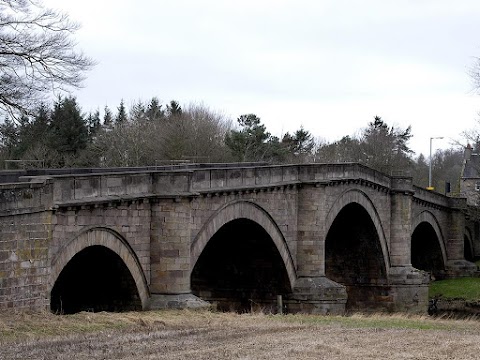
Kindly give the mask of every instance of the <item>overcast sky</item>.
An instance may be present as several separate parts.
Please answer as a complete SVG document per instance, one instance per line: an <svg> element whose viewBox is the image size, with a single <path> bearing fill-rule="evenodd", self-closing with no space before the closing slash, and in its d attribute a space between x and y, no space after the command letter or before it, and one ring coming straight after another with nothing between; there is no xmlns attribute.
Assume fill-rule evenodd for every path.
<svg viewBox="0 0 480 360"><path fill-rule="evenodd" d="M476 0L327 0L241 0L176 0L166 1L84 0L80 1L44 0L46 6L63 10L83 26L75 35L80 49L99 63L89 74L84 89L74 93L85 112L108 106L114 111L122 98L128 107L136 100L147 101L156 95L163 104L174 99L185 105L191 102L202 103L234 120L241 114L254 113L261 118L271 133L278 136L288 131L292 132L302 126L316 136L331 141L359 132L378 114L390 125L405 128L410 125L414 136L410 144L413 149L428 156L430 137L445 136L444 140L434 140L434 147L450 147L450 138L461 140L460 133L477 125L480 108L480 95L475 95L468 72L480 54L480 1Z"/></svg>

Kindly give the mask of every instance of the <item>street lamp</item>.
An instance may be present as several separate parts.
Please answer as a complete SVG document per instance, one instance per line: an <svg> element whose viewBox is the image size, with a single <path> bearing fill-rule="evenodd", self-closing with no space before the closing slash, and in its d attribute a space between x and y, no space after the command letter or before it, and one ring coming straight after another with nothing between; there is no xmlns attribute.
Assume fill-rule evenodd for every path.
<svg viewBox="0 0 480 360"><path fill-rule="evenodd" d="M432 185L432 140L435 139L443 139L443 137L430 137L430 152L429 171L429 180L427 190L434 190L434 188Z"/></svg>

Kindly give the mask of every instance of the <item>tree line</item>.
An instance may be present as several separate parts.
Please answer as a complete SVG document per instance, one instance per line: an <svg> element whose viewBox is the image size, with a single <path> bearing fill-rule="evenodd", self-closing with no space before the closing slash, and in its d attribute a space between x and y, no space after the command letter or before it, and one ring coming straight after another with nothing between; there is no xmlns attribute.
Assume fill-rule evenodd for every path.
<svg viewBox="0 0 480 360"><path fill-rule="evenodd" d="M113 112L109 107L85 115L74 97L59 97L50 107L44 102L28 115L24 114L16 120L7 116L0 126L0 159L4 165L6 160L21 160L17 166L74 167L107 167L150 166L174 162L265 162L276 164L318 162L323 163L358 162L387 174L411 174L418 186L428 186L428 159L422 154L415 156L408 144L413 135L410 127L404 129L389 125L378 115L355 135L347 135L337 141L327 142L316 139L310 132L302 127L292 133L287 132L280 137L272 135L256 114L241 114L234 123L223 115L201 104L190 104L182 107L175 99L163 105L155 96L147 102L138 101L127 109L123 100ZM432 159L433 173L437 189L443 189L445 182L450 182L455 187L460 175L463 154L462 149L437 150Z"/></svg>

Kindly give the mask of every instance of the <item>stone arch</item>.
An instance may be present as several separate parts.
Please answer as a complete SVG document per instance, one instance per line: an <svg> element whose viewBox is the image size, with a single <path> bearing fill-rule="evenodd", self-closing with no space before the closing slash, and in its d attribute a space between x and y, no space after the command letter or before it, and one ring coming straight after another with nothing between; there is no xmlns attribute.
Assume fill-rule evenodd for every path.
<svg viewBox="0 0 480 360"><path fill-rule="evenodd" d="M357 189L347 190L339 196L329 210L326 217L325 226L325 233L327 235L334 221L341 211L346 206L353 203L358 204L364 208L370 217L376 230L378 235L383 256L384 263L387 271L390 266L390 259L384 230L376 207L366 193Z"/></svg>
<svg viewBox="0 0 480 360"><path fill-rule="evenodd" d="M445 267L447 263L447 255L445 247L444 237L440 226L438 221L434 215L428 210L423 210L420 214L416 216L412 223L412 232L411 237L417 228L421 223L428 223L433 229L437 237L441 252L443 263Z"/></svg>
<svg viewBox="0 0 480 360"><path fill-rule="evenodd" d="M72 259L75 255L88 248L94 246L101 246L110 250L119 256L129 271L137 288L138 294L140 298L142 309L148 308L149 292L146 279L139 261L133 250L125 239L119 234L113 230L101 227L94 227L81 232L60 249L52 261L49 284L49 294L53 288L62 271Z"/></svg>
<svg viewBox="0 0 480 360"><path fill-rule="evenodd" d="M196 236L191 246L191 269L193 269L198 259L207 245L209 241L223 226L231 221L239 219L248 219L261 226L271 238L283 261L290 282L290 286L293 288L296 278L295 268L292 256L285 239L281 231L268 212L258 205L249 201L238 200L227 204L214 213Z"/></svg>

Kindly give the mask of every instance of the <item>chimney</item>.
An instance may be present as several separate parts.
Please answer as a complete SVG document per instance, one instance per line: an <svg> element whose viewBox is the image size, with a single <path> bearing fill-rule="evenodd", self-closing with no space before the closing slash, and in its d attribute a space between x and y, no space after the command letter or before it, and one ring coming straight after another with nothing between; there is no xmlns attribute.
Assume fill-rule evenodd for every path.
<svg viewBox="0 0 480 360"><path fill-rule="evenodd" d="M464 154L464 160L467 162L471 160L471 157L473 149L471 145L468 143L465 149Z"/></svg>

